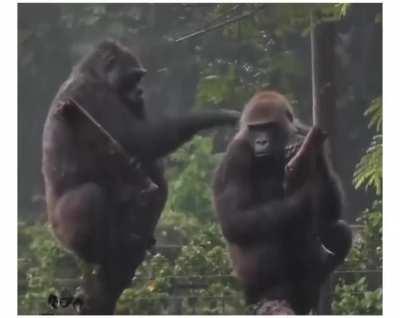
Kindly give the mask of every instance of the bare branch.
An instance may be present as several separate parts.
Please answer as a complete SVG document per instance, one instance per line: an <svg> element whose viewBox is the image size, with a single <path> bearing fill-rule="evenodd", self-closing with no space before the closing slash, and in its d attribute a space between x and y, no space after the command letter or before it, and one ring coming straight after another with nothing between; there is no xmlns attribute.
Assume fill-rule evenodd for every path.
<svg viewBox="0 0 400 318"><path fill-rule="evenodd" d="M204 34L217 29L224 27L224 26L241 20L250 17L254 15L266 7L266 4L265 4L258 7L254 10L250 12L234 17L222 22L211 26L207 28L202 29L189 34L187 34L175 40L176 43L186 40L190 38L197 37Z"/></svg>

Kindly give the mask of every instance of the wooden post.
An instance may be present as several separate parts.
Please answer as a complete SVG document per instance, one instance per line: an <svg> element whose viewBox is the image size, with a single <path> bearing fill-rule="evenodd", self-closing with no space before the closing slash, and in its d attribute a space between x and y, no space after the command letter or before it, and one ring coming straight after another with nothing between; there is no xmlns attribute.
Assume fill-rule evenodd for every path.
<svg viewBox="0 0 400 318"><path fill-rule="evenodd" d="M335 77L335 58L334 49L336 34L335 24L332 22L314 25L314 19L311 15L311 54L312 76L313 98L313 118L314 124L316 124L328 133L329 139L325 145L327 154L330 158L333 164L335 157L334 153L335 149L336 121L336 100ZM321 288L319 302L316 311L318 315L327 315L331 314L332 289L332 278L330 275Z"/></svg>

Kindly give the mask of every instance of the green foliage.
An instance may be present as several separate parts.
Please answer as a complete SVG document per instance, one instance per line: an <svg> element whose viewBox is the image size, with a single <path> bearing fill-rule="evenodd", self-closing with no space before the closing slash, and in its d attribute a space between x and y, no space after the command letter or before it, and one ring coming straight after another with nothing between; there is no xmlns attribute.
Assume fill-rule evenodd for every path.
<svg viewBox="0 0 400 318"><path fill-rule="evenodd" d="M382 114L382 97L378 97L374 99L373 99L370 106L365 112L365 116L369 116L370 117L370 121L368 125L369 128L375 128L378 133L381 132L382 128L382 123L383 119Z"/></svg>
<svg viewBox="0 0 400 318"><path fill-rule="evenodd" d="M380 271L382 270L382 202L377 199L371 209L365 210L357 220L360 230L355 237L350 255L347 258L344 267L351 269L356 269L363 273L361 277L354 281L355 276L347 280L341 278L335 288L334 300L332 305L334 314L343 315L365 314L378 315L382 315L382 287L371 286L367 283L374 280L374 274L378 282L382 279Z"/></svg>
<svg viewBox="0 0 400 318"><path fill-rule="evenodd" d="M247 312L247 308L242 301L242 296L239 288L231 275L231 267L227 250L218 227L215 223L206 225L197 223L197 228L193 228L192 216L185 216L180 226L182 231L188 233L185 229L186 225L191 231L187 237L188 243L182 245L174 257L169 258L167 251L160 251L154 255L149 254L146 260L138 269L132 287L127 289L119 299L117 313L122 314L177 314L181 313L212 314L222 314L227 313L238 314ZM177 212L167 210L160 227L164 226L163 231L176 231L176 228L168 229L163 221Z"/></svg>
<svg viewBox="0 0 400 318"><path fill-rule="evenodd" d="M382 315L382 287L371 286L368 282L376 280L381 281L380 272L382 269L382 218L381 201L375 201L372 208L364 211L357 221L360 226L360 232L356 235L350 255L347 258L344 267L346 268L359 270L362 276L354 280L357 276L350 277L350 279L341 278L335 288L334 300L332 306L334 314L341 315L353 315L357 314Z"/></svg>
<svg viewBox="0 0 400 318"><path fill-rule="evenodd" d="M366 209L357 220L357 222L360 226L360 231L357 236L353 245L352 251L346 262L347 268L356 268L361 270L374 269L382 269L382 202L378 200L379 201L375 201L371 209Z"/></svg>
<svg viewBox="0 0 400 318"><path fill-rule="evenodd" d="M349 285L343 284L338 284L335 289L335 294L340 296L340 300L333 303L335 315L382 315L382 288L378 288L372 291L368 290L368 286L366 277L362 277L354 283Z"/></svg>
<svg viewBox="0 0 400 318"><path fill-rule="evenodd" d="M337 15L342 18L343 17L345 17L349 10L351 5L351 3L338 3L334 5L334 6L337 11Z"/></svg>
<svg viewBox="0 0 400 318"><path fill-rule="evenodd" d="M228 96L233 96L238 79L236 74L234 65L232 64L228 66L227 74L211 75L207 75L201 79L198 85L197 103L201 105L220 105L224 100Z"/></svg>
<svg viewBox="0 0 400 318"><path fill-rule="evenodd" d="M202 70L203 75L200 79L197 88L196 103L196 107L217 107L234 109L242 106L246 100L253 93L254 89L253 83L249 82L245 84L238 71L238 65L236 64L225 61L220 65L213 65Z"/></svg>
<svg viewBox="0 0 400 318"><path fill-rule="evenodd" d="M187 144L171 156L174 166L172 173L174 174L173 180L169 183L171 196L169 198L167 208L183 213L195 215L200 219L206 220L213 216L211 187L213 168L216 164L216 160L212 153L212 142L211 138L196 136L191 143Z"/></svg>
<svg viewBox="0 0 400 318"><path fill-rule="evenodd" d="M18 251L19 255L18 262L18 281L19 303L18 310L19 314L40 314L48 311L47 300L50 293L59 294L65 288L72 290L76 287L76 280L69 280L69 278L76 278L79 272L74 258L60 247L47 226L39 223L31 224L23 223L19 223L18 228Z"/></svg>
<svg viewBox="0 0 400 318"><path fill-rule="evenodd" d="M370 146L365 154L357 165L354 174L354 185L357 190L362 187L365 189L372 187L377 194L381 194L382 190L382 154L383 150L382 141L382 134L374 136Z"/></svg>
<svg viewBox="0 0 400 318"><path fill-rule="evenodd" d="M304 74L305 72L304 64L299 61L295 56L294 52L288 50L286 51L280 53L282 54L277 54L274 58L274 63L270 67L270 72L276 72L280 71L284 77L289 77L289 78L293 76L297 77L301 74Z"/></svg>
<svg viewBox="0 0 400 318"><path fill-rule="evenodd" d="M381 275L382 265L382 202L381 198L382 190L382 137L381 133L382 121L382 102L381 98L376 98L372 102L365 115L370 117L369 128L375 128L378 134L373 137L372 145L361 159L354 174L354 184L356 189L363 186L365 190L371 187L375 190L376 199L370 209L366 209L357 220L360 226L360 230L355 237L351 253L346 260L345 267L364 271L365 275L355 280L351 281L340 279L335 289L335 298L333 304L333 310L335 314L352 315L358 314L382 315L382 288L374 286L368 282L374 281L373 276L366 276L368 273ZM382 277L378 277L377 280L380 285Z"/></svg>
<svg viewBox="0 0 400 318"><path fill-rule="evenodd" d="M380 195L382 190L382 154L383 150L382 141L382 134L380 133L382 129L382 100L380 97L373 100L370 106L365 113L365 115L370 117L370 121L368 125L369 128L375 128L378 134L373 137L370 147L357 165L354 174L354 185L356 189L363 187L364 189L373 188L378 195Z"/></svg>
<svg viewBox="0 0 400 318"><path fill-rule="evenodd" d="M236 108L240 109L248 99L257 89L270 88L286 92L302 102L298 107L302 108L296 113L309 113L309 108L302 110L311 103L310 98L309 87L303 77L307 74L306 64L298 58L298 50L304 43L304 32L309 30L311 11L320 12L318 22L329 20L339 20L348 10L349 4L219 4L208 14L208 20L221 22L244 13L256 11L254 16L243 19L238 22L226 25L219 31L209 32L205 37L208 41L203 43L202 49L208 54L199 54L199 62L202 67L197 88L196 105L201 106Z"/></svg>

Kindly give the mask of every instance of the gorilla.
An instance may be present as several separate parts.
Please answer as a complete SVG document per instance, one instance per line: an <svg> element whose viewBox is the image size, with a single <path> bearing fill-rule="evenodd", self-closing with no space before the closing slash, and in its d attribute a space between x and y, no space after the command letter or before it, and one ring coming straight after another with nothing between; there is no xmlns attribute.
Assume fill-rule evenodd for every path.
<svg viewBox="0 0 400 318"><path fill-rule="evenodd" d="M63 83L53 101L44 126L42 170L44 176L48 218L55 235L64 246L85 261L96 265L93 278L84 283L85 296L82 314L112 314L119 296L131 281L138 266L144 259L146 250L154 244L153 233L167 198L167 186L160 159L173 151L201 130L222 125L234 125L240 116L232 111L207 112L153 120L146 115L142 89L139 84L146 71L126 47L116 41L108 40L101 43L76 66L67 80Z"/></svg>
<svg viewBox="0 0 400 318"><path fill-rule="evenodd" d="M253 96L244 108L240 122L240 129L229 144L226 153L215 174L214 187L214 203L223 234L227 241L235 273L243 286L247 302L251 304L261 303L266 300L287 301L296 314L307 314L317 302L320 288L327 276L342 262L351 248L352 234L350 227L341 219L342 203L342 192L339 180L333 169L322 147L314 147L313 152L298 164L298 171L289 178L285 168L302 144L309 129L295 118L288 100L282 95L273 91L262 91Z"/></svg>

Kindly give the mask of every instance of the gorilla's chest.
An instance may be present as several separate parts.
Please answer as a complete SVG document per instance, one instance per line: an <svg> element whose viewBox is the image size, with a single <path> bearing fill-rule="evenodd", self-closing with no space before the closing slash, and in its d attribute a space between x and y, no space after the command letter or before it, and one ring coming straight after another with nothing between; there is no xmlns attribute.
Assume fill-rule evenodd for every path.
<svg viewBox="0 0 400 318"><path fill-rule="evenodd" d="M266 202L274 200L283 199L284 197L284 189L282 180L269 178L265 180L255 180L254 185L254 199L258 202Z"/></svg>
<svg viewBox="0 0 400 318"><path fill-rule="evenodd" d="M254 200L257 202L265 202L282 199L284 198L284 174L283 169L276 168L275 170L255 169L252 174L252 181Z"/></svg>

